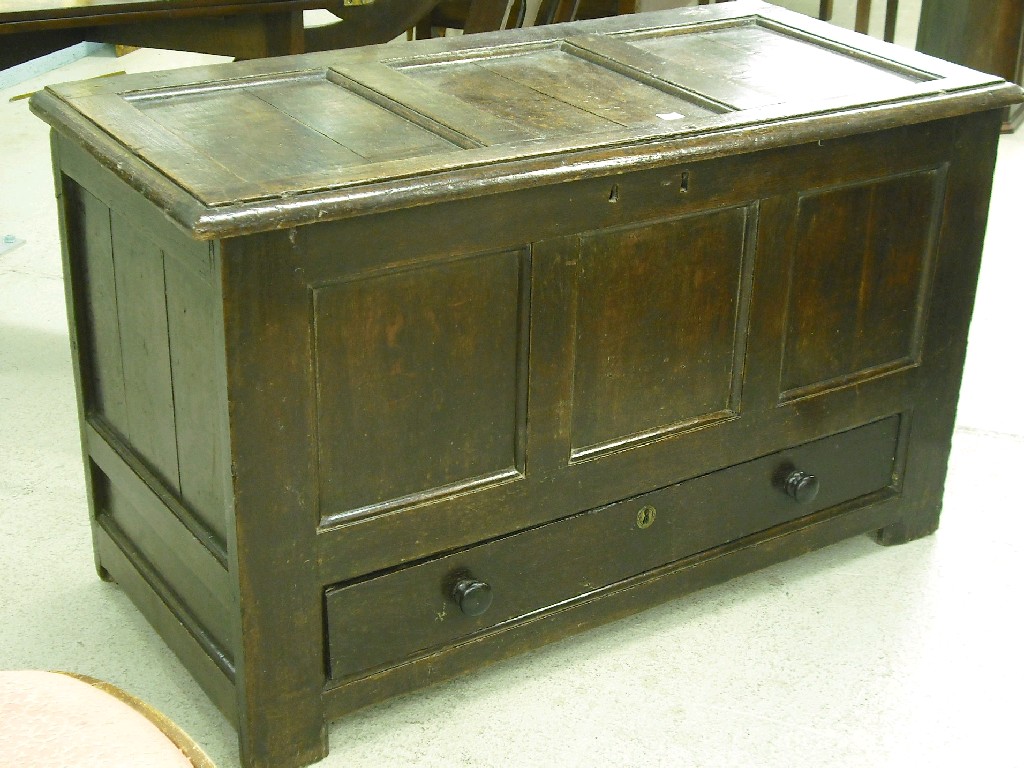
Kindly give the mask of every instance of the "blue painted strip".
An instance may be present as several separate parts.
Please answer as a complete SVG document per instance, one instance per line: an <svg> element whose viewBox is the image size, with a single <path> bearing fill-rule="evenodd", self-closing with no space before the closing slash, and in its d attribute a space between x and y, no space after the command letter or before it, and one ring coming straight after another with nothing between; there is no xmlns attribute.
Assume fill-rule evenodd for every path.
<svg viewBox="0 0 1024 768"><path fill-rule="evenodd" d="M59 67L94 53L107 52L114 56L114 46L109 44L90 42L82 42L64 49L54 52L0 71L0 89L12 86L36 76L44 74Z"/></svg>

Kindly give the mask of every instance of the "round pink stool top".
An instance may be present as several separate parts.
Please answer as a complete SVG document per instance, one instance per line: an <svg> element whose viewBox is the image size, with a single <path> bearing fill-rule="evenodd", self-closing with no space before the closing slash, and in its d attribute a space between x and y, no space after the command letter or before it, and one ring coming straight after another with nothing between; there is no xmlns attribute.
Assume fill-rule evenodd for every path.
<svg viewBox="0 0 1024 768"><path fill-rule="evenodd" d="M121 766L136 768L214 768L213 764L191 740L166 717L112 685L83 677L43 671L0 671L0 768L109 768Z"/></svg>

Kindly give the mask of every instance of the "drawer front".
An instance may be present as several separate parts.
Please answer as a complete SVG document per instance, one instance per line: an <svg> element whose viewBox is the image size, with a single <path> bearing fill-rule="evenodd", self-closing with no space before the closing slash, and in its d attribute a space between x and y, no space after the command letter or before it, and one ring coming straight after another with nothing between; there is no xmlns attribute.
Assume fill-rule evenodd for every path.
<svg viewBox="0 0 1024 768"><path fill-rule="evenodd" d="M330 588L326 593L330 678L339 680L389 666L417 654L478 634L671 562L892 485L900 416L892 417L538 527L362 581Z"/></svg>

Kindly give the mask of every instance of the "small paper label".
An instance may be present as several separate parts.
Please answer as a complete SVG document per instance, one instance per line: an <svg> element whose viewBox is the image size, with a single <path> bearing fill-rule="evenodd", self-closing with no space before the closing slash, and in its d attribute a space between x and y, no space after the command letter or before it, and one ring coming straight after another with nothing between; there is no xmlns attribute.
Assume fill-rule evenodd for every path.
<svg viewBox="0 0 1024 768"><path fill-rule="evenodd" d="M658 113L657 116L659 118L666 121L672 121L681 119L685 116L676 112L672 112L670 113Z"/></svg>

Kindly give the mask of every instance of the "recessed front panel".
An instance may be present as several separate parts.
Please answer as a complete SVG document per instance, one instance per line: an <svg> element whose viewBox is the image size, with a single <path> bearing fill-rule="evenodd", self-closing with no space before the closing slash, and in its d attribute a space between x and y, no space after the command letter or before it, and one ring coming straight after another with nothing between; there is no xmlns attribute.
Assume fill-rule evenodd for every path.
<svg viewBox="0 0 1024 768"><path fill-rule="evenodd" d="M791 271L781 386L784 399L873 376L915 363L919 357L926 287L939 219L945 173L937 169L802 195L798 204L796 248Z"/></svg>
<svg viewBox="0 0 1024 768"><path fill-rule="evenodd" d="M572 404L572 456L582 458L635 441L731 415L739 408L739 385L746 330L742 318L746 300L747 272L750 266L748 228L753 225L752 209L739 207L583 236L578 266L574 378Z"/></svg>
<svg viewBox="0 0 1024 768"><path fill-rule="evenodd" d="M506 252L373 275L313 290L320 463L321 514L332 519L392 508L508 478L519 472L525 415L520 402L520 374L525 340L522 320L528 311L527 273L522 252Z"/></svg>

